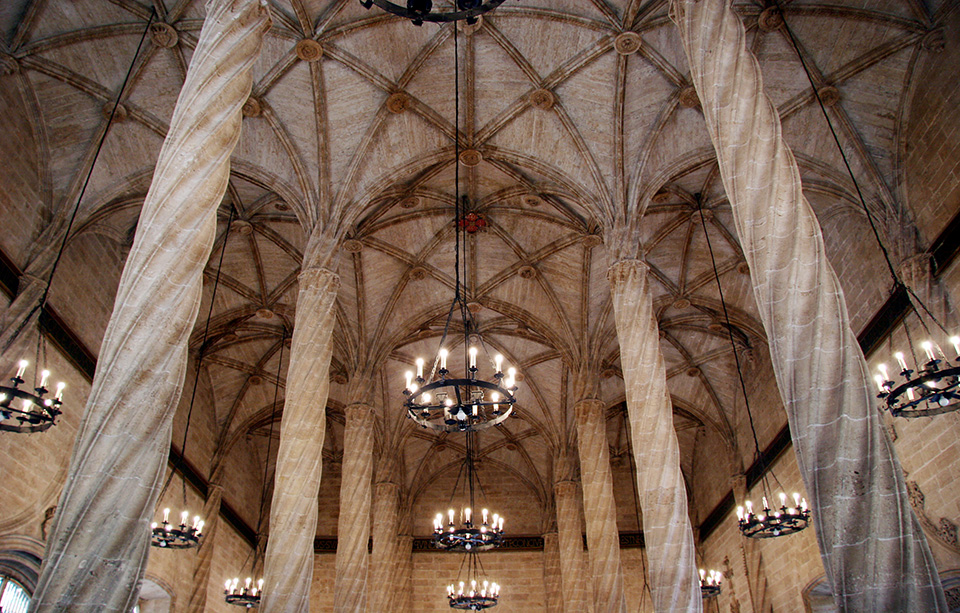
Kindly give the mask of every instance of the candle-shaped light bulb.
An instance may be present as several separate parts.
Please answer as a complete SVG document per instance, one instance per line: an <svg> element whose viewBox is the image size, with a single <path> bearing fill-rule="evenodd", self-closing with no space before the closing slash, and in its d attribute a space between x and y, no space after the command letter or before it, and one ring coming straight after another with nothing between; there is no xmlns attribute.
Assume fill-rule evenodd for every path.
<svg viewBox="0 0 960 613"><path fill-rule="evenodd" d="M18 369L16 374L16 378L21 378L25 371L28 365L28 360L21 360L18 364Z"/></svg>
<svg viewBox="0 0 960 613"><path fill-rule="evenodd" d="M417 378L419 379L423 377L423 372L424 362L423 358L417 358L415 363L417 368Z"/></svg>
<svg viewBox="0 0 960 613"><path fill-rule="evenodd" d="M482 516L482 522L484 525L488 524L488 509L485 508L481 510Z"/></svg>
<svg viewBox="0 0 960 613"><path fill-rule="evenodd" d="M439 349L440 364L440 368L446 371L447 363L448 351L445 349Z"/></svg>
<svg viewBox="0 0 960 613"><path fill-rule="evenodd" d="M935 356L933 350L933 346L932 342L928 341L924 341L921 345L926 354L927 358L931 361L935 359Z"/></svg>
<svg viewBox="0 0 960 613"><path fill-rule="evenodd" d="M498 531L503 531L504 521L504 517L500 515L498 522Z"/></svg>
<svg viewBox="0 0 960 613"><path fill-rule="evenodd" d="M262 590L263 582L264 584L264 579L262 578L260 578L257 583L258 589Z"/></svg>
<svg viewBox="0 0 960 613"><path fill-rule="evenodd" d="M803 498L801 499L800 508L804 511L808 510L807 509L807 504L805 498Z"/></svg>
<svg viewBox="0 0 960 613"><path fill-rule="evenodd" d="M181 525L186 525L189 517L189 512L184 510L181 514Z"/></svg>
<svg viewBox="0 0 960 613"><path fill-rule="evenodd" d="M230 591L231 581L229 578L225 583L225 591L228 592Z"/></svg>
<svg viewBox="0 0 960 613"><path fill-rule="evenodd" d="M448 408L453 406L453 401L449 397L445 399L444 404Z"/></svg>
<svg viewBox="0 0 960 613"><path fill-rule="evenodd" d="M738 520L742 521L744 518L743 514L744 510L743 506L738 506L737 509Z"/></svg>
<svg viewBox="0 0 960 613"><path fill-rule="evenodd" d="M472 407L472 413L473 417L478 417L479 409L479 405L475 403Z"/></svg>
<svg viewBox="0 0 960 613"><path fill-rule="evenodd" d="M432 397L430 393L426 392L421 395L422 403L424 404L428 404L432 401Z"/></svg>
<svg viewBox="0 0 960 613"><path fill-rule="evenodd" d="M197 532L201 534L203 533L204 521L199 521L199 522L196 527Z"/></svg>
<svg viewBox="0 0 960 613"><path fill-rule="evenodd" d="M464 514L466 524L471 522L472 511L471 508L468 507L464 509Z"/></svg>
<svg viewBox="0 0 960 613"><path fill-rule="evenodd" d="M874 377L876 383L879 391L882 392L886 391L884 385L885 381L886 381L882 374L876 374Z"/></svg>
<svg viewBox="0 0 960 613"><path fill-rule="evenodd" d="M469 366L471 369L476 368L476 364L477 348L475 347L469 347Z"/></svg>
<svg viewBox="0 0 960 613"><path fill-rule="evenodd" d="M455 514L454 510L452 508L448 510L449 524L453 525L454 524L454 520Z"/></svg>
<svg viewBox="0 0 960 613"><path fill-rule="evenodd" d="M893 355L897 361L901 371L907 370L907 365L904 358L904 354L901 352L897 352Z"/></svg>
<svg viewBox="0 0 960 613"><path fill-rule="evenodd" d="M906 391L907 391L907 394L908 400L912 401L915 400L915 396L912 387L908 387Z"/></svg>
<svg viewBox="0 0 960 613"><path fill-rule="evenodd" d="M889 376L888 371L886 364L881 363L878 367L878 369L884 380L885 381L889 380Z"/></svg>
<svg viewBox="0 0 960 613"><path fill-rule="evenodd" d="M800 494L795 492L793 495L794 503L795 501L795 506L799 507L800 503Z"/></svg>
<svg viewBox="0 0 960 613"><path fill-rule="evenodd" d="M41 371L41 377L39 387L44 388L50 375L50 371L48 370L45 370Z"/></svg>
<svg viewBox="0 0 960 613"><path fill-rule="evenodd" d="M443 515L440 513L438 513L435 519L435 527L438 529L442 528L443 520Z"/></svg>
<svg viewBox="0 0 960 613"><path fill-rule="evenodd" d="M156 522L152 522L154 523L151 523L151 530L155 530L157 528L158 524Z"/></svg>
<svg viewBox="0 0 960 613"><path fill-rule="evenodd" d="M165 508L163 511L163 522L166 523L168 522L170 510L169 508Z"/></svg>
<svg viewBox="0 0 960 613"><path fill-rule="evenodd" d="M787 498L786 494L781 492L779 495L781 504L781 507L785 507Z"/></svg>
<svg viewBox="0 0 960 613"><path fill-rule="evenodd" d="M406 371L405 374L405 388L409 390L412 386L413 375L412 371Z"/></svg>
<svg viewBox="0 0 960 613"><path fill-rule="evenodd" d="M503 357L500 353L494 356L495 366L496 373L502 373L502 369Z"/></svg>
<svg viewBox="0 0 960 613"><path fill-rule="evenodd" d="M63 400L62 399L63 391L65 387L66 384L63 382L58 382L56 389L56 394L55 399L59 401Z"/></svg>
<svg viewBox="0 0 960 613"><path fill-rule="evenodd" d="M512 367L509 367L507 373L510 379L515 379L516 373L516 368Z"/></svg>
<svg viewBox="0 0 960 613"><path fill-rule="evenodd" d="M251 585L252 581L253 580L249 577L247 577L245 583L245 589L249 589Z"/></svg>
<svg viewBox="0 0 960 613"><path fill-rule="evenodd" d="M748 515L753 514L752 503L752 501L748 500L745 502L747 513Z"/></svg>
<svg viewBox="0 0 960 613"><path fill-rule="evenodd" d="M765 510L769 508L767 500L765 496L762 497L763 509L765 509Z"/></svg>
<svg viewBox="0 0 960 613"><path fill-rule="evenodd" d="M955 353L955 355L960 356L960 336L953 336L948 340L953 346Z"/></svg>

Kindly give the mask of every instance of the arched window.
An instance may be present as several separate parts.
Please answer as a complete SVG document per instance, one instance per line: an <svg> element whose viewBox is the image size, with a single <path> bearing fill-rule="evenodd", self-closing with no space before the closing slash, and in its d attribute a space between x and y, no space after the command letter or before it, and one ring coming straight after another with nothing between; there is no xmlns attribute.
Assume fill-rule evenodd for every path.
<svg viewBox="0 0 960 613"><path fill-rule="evenodd" d="M20 584L11 578L6 576L0 575L0 612L5 613L26 613L30 602L30 596Z"/></svg>

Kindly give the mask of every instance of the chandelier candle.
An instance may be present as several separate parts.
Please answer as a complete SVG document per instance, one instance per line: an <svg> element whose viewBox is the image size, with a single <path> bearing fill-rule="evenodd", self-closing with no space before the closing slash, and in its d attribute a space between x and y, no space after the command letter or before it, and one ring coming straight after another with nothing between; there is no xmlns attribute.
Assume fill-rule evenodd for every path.
<svg viewBox="0 0 960 613"><path fill-rule="evenodd" d="M260 578L254 586L252 582L252 578L247 577L242 587L239 583L239 577L232 580L227 580L225 584L225 599L228 604L250 608L254 608L259 606L264 579Z"/></svg>
<svg viewBox="0 0 960 613"><path fill-rule="evenodd" d="M19 387L25 383L24 376L29 364L27 360L21 360L18 364L15 376L10 379L11 386L0 386L0 431L27 433L44 431L54 425L57 417L61 414L62 401L65 384L61 382L57 384L54 398L45 397L50 391L46 388L51 372L47 370L41 370L38 384L31 392ZM21 399L21 404L19 408L12 404L15 399Z"/></svg>
<svg viewBox="0 0 960 613"><path fill-rule="evenodd" d="M202 536L204 523L199 516L194 516L192 525L188 525L189 514L186 510L182 512L179 525L174 525L169 523L170 508L165 508L163 512L163 521L159 524L155 522L151 524L151 546L172 549L183 549L197 547Z"/></svg>
<svg viewBox="0 0 960 613"><path fill-rule="evenodd" d="M906 418L932 416L954 411L960 408L960 337L954 335L948 339L953 348L954 360L950 362L940 347L931 341L924 341L921 345L926 361L922 363L914 357L918 367L911 369L903 352L894 353L899 369L900 382L895 381L890 375L886 364L880 364L875 379L878 389L877 397L883 401L884 406L892 415Z"/></svg>
<svg viewBox="0 0 960 613"><path fill-rule="evenodd" d="M721 592L722 574L714 570L707 571L703 569L699 569L699 579L702 597L705 599L717 597Z"/></svg>
<svg viewBox="0 0 960 613"><path fill-rule="evenodd" d="M810 512L806 502L797 492L793 494L794 505L787 508L787 496L783 493L779 493L780 506L777 510L769 508L766 496L762 497L762 511L758 514L754 512L752 502L748 500L737 509L739 527L744 536L752 538L769 538L788 535L801 531L808 526L810 518Z"/></svg>

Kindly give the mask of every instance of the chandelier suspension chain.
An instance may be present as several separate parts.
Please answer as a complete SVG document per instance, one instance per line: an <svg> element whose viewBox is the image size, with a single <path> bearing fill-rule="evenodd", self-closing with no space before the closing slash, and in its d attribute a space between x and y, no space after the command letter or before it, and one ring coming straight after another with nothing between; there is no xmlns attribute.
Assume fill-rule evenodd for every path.
<svg viewBox="0 0 960 613"><path fill-rule="evenodd" d="M278 354L278 363L274 397L268 434L268 441L264 472L261 487L261 497L258 515L257 529L256 531L259 539L262 523L266 494L266 488L270 455L272 445L273 431L277 408L282 367L283 350L286 339L286 328L284 324L281 329L281 337ZM256 553L254 559L254 566L256 562ZM257 547L259 550L259 542Z"/></svg>
<svg viewBox="0 0 960 613"><path fill-rule="evenodd" d="M642 534L641 512L637 482L638 477L635 459L633 453L632 441L629 430L628 423L628 418L626 414L626 405L624 402L624 426L627 433L627 452L630 465L632 490L635 506L635 512L637 523L637 529ZM646 565L646 560L642 551L640 555L642 576L645 580L637 608L638 613L644 610L643 606L645 602L647 594L650 590L646 578L648 577Z"/></svg>
<svg viewBox="0 0 960 613"><path fill-rule="evenodd" d="M42 296L38 302L31 310L27 317L23 319L3 350L6 352L35 313L42 310L46 303L49 294L49 290L63 254L82 201L96 165L98 159L119 105L132 73L147 35L156 15L155 6L151 12L130 65L126 73L120 89L112 107L102 134L98 143L88 171L78 196L49 274Z"/></svg>
<svg viewBox="0 0 960 613"><path fill-rule="evenodd" d="M854 185L861 205L864 211L878 246L881 251L894 283L894 289L903 288L912 298L911 307L919 316L915 304L919 304L923 310L942 331L947 332L945 327L908 285L903 282L892 263L889 252L883 242L872 214L867 205L860 186L851 167L833 124L824 104L810 70L802 54L797 41L788 23L783 9L778 0L774 0L774 4L781 15L784 28L796 53L810 84L811 88L823 115L849 175ZM921 325L926 329L927 327L921 316Z"/></svg>

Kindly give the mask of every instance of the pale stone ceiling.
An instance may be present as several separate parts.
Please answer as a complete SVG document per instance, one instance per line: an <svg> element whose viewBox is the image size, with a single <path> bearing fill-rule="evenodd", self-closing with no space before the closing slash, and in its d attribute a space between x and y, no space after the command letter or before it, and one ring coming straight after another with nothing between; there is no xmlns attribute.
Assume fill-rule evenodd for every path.
<svg viewBox="0 0 960 613"><path fill-rule="evenodd" d="M571 441L574 372L592 363L600 375L602 395L611 404L623 399L616 339L605 274L611 257L598 239L616 218L639 218L644 254L656 275L663 348L688 480L695 464L695 432L701 425L711 448L733 457L744 444L732 356L694 193L700 195L738 342L765 364L765 343L702 117L688 88L686 62L664 1L508 0L478 28L461 31L461 147L481 153L480 165L461 168L462 188L490 228L466 240L467 290L488 349L501 352L525 374L517 418L482 440L485 462L515 476L545 506L549 503L553 454ZM459 439L414 430L400 412L400 380L416 356L435 353L453 286L453 29L428 25L418 28L351 0L271 0L274 25L265 39L221 217L221 233L207 269L207 301L225 239L227 243L205 359L214 393L221 456L247 432L266 434L272 407L282 323L293 326L299 268L309 231L319 225L351 240L339 255L340 290L331 407L343 406L366 371L384 413L379 444L402 449L404 483L414 497L458 461ZM7 83L16 82L35 140L42 195L31 227L69 212L151 8L133 0L22 1L0 6ZM786 2L786 15L818 80L837 88L841 100L830 109L869 203L889 228L908 215L903 204L902 135L915 65L936 41L927 31L940 4L909 0L863 2ZM155 1L160 20L174 27L180 42L169 48L161 35L147 41L84 198L75 245L104 259L92 270L75 261L76 274L117 275L204 16L202 1ZM758 28L759 3L738 4L789 142L800 161L809 197L821 218L841 279L882 272L874 252L860 252L850 233L868 237L864 217L797 57L784 33ZM69 304L52 297L90 347L97 348L110 309ZM616 36L627 29L643 37L639 52L623 56L614 48ZM342 417L334 410L326 445L329 460L340 455ZM304 37L321 43L320 60L302 61L295 47ZM866 307L857 326L884 300L879 288L856 296ZM612 454L623 454L622 421L610 419ZM192 344L199 349L208 302L204 302ZM552 91L553 104L533 105L540 89ZM388 96L400 92L406 109L389 108ZM240 219L225 233L230 205ZM773 433L785 418L772 412Z"/></svg>

